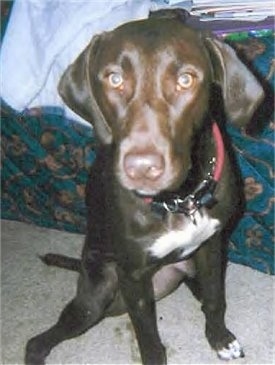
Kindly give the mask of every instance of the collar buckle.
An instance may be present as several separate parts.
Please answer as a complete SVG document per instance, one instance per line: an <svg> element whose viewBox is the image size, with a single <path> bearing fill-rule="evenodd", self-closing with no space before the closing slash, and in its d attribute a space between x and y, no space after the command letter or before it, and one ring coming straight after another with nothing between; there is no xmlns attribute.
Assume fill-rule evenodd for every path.
<svg viewBox="0 0 275 365"><path fill-rule="evenodd" d="M214 196L214 193L217 183L213 178L209 178L202 181L196 188L193 193L188 195L183 199L178 195L164 201L160 201L154 200L151 204L152 210L157 212L162 213L184 214L190 218L195 225L195 220L194 216L197 210L204 206L208 208L212 208L217 202Z"/></svg>

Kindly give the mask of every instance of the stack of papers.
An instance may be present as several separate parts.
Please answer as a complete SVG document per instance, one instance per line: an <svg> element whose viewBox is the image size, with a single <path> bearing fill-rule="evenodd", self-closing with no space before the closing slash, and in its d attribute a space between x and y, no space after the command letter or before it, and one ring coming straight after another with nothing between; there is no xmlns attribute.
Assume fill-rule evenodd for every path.
<svg viewBox="0 0 275 365"><path fill-rule="evenodd" d="M264 19L269 16L274 16L274 0L266 0L262 1L252 0L242 0L244 1L234 0L229 1L219 0L214 1L208 0L192 0L191 15L199 16L202 21L221 20L238 20L255 21L259 21Z"/></svg>

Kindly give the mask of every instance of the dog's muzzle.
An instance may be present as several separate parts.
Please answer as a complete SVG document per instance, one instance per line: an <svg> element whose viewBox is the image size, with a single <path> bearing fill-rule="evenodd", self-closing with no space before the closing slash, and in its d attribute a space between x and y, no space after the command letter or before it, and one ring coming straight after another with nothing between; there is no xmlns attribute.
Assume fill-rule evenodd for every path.
<svg viewBox="0 0 275 365"><path fill-rule="evenodd" d="M204 180L200 183L198 185L192 193L184 197L181 196L176 193L172 193L165 197L160 195L150 200L147 196L145 203L150 203L153 211L163 215L168 212L172 213L183 214L189 217L194 224L196 224L195 214L200 208L205 207L210 209L217 203L217 199L215 197L215 189L221 177L224 161L224 146L222 136L218 126L214 121L212 128L212 132L215 143L216 151L216 155L209 163L211 167L211 171L207 173L207 175Z"/></svg>

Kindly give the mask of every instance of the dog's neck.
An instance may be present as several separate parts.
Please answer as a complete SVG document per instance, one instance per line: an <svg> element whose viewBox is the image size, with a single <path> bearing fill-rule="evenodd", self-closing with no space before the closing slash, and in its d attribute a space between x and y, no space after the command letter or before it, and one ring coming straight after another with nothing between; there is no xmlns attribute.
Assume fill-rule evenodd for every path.
<svg viewBox="0 0 275 365"><path fill-rule="evenodd" d="M222 136L219 128L216 122L213 122L212 127L212 135L215 145L215 154L208 162L209 171L206 171L202 181L197 184L192 192L184 196L177 192L161 195L154 198L143 198L146 203L151 205L152 210L162 215L168 213L166 212L184 214L190 217L194 224L196 223L194 218L196 211L203 207L212 208L217 202L217 201L214 195L216 187L221 177L224 163L224 145Z"/></svg>

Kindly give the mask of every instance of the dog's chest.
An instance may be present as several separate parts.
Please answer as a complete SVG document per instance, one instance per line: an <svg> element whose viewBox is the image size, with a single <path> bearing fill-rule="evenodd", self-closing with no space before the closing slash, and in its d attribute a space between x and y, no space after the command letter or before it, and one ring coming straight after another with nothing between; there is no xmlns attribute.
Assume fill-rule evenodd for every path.
<svg viewBox="0 0 275 365"><path fill-rule="evenodd" d="M161 259L176 250L179 250L179 257L184 258L189 255L199 247L204 242L218 231L220 226L219 220L210 217L206 210L203 209L195 213L195 223L188 217L183 214L177 214L168 216L164 231L155 239L148 249L150 256Z"/></svg>

